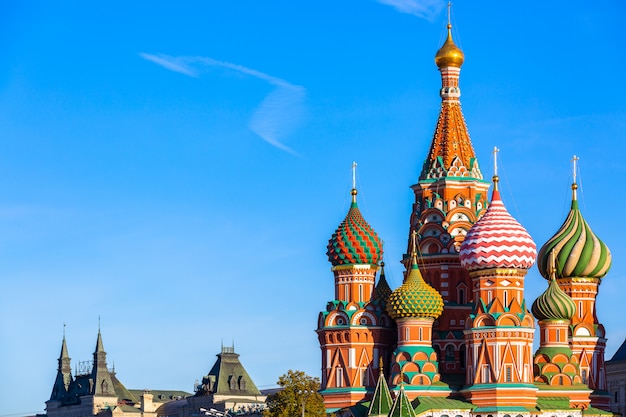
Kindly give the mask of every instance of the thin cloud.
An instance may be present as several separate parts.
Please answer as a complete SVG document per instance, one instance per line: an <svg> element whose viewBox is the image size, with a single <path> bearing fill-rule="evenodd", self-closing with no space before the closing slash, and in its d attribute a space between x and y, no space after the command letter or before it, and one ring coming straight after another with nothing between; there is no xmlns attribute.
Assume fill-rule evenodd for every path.
<svg viewBox="0 0 626 417"><path fill-rule="evenodd" d="M144 53L138 54L143 58L147 60L155 63L163 67L172 71L184 74L189 76L196 77L198 76L197 73L187 66L180 62L175 58L162 55L155 55Z"/></svg>
<svg viewBox="0 0 626 417"><path fill-rule="evenodd" d="M273 91L268 94L254 111L248 125L251 130L272 146L295 155L299 154L282 142L284 138L297 129L303 120L305 112L304 103L306 92L304 87L292 84L285 80L238 64L213 59L213 58L197 56L193 57L174 57L162 54L154 55L140 52L140 57L157 64L169 70L193 77L199 77L197 67L207 66L223 68L256 78L276 87Z"/></svg>
<svg viewBox="0 0 626 417"><path fill-rule="evenodd" d="M445 6L445 1L441 0L377 0L379 3L391 6L400 12L409 14L431 21L438 15Z"/></svg>

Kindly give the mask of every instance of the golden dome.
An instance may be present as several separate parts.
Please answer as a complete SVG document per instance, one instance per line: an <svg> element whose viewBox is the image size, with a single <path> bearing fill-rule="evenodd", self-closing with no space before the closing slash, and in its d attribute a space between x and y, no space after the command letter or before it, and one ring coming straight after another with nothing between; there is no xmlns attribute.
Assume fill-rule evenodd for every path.
<svg viewBox="0 0 626 417"><path fill-rule="evenodd" d="M448 24L448 35L446 40L442 47L438 50L435 56L435 61L436 65L440 68L451 66L460 68L464 61L464 55L461 49L456 46L452 38L451 30L452 26L451 24Z"/></svg>

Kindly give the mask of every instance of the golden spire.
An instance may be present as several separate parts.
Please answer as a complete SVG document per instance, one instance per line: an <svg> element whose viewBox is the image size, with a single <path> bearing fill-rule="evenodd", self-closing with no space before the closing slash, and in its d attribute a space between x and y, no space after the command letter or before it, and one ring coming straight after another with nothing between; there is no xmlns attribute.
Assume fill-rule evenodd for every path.
<svg viewBox="0 0 626 417"><path fill-rule="evenodd" d="M351 192L352 198L352 203L356 205L356 196L358 192L357 193L356 184L356 170L357 164L354 160L352 166L352 188Z"/></svg>
<svg viewBox="0 0 626 417"><path fill-rule="evenodd" d="M456 46L452 38L451 29L452 27L450 17L451 4L449 1L448 6L448 22L447 27L448 31L447 38L442 47L437 52L435 56L435 62L438 67L442 68L451 66L460 68L464 61L464 55L461 49Z"/></svg>
<svg viewBox="0 0 626 417"><path fill-rule="evenodd" d="M572 200L577 200L577 190L578 186L577 185L576 176L577 162L579 159L575 154L571 160L573 164L573 173L572 194Z"/></svg>
<svg viewBox="0 0 626 417"><path fill-rule="evenodd" d="M494 174L492 178L492 179L494 186L494 191L498 191L498 188L499 178L497 174L497 155L500 150L496 147L494 146L493 152L494 158Z"/></svg>

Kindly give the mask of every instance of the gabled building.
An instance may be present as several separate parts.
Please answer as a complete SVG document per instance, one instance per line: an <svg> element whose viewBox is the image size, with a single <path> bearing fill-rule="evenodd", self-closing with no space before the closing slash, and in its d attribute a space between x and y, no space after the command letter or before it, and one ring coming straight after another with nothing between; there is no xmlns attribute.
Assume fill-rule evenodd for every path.
<svg viewBox="0 0 626 417"><path fill-rule="evenodd" d="M115 370L108 367L101 333L99 329L92 362L81 362L77 367L74 375L72 375L70 359L68 352L65 336L63 337L57 372L50 399L46 403L46 416L51 417L77 417L110 416L123 417L128 416L157 417L157 409L167 402L186 397L191 394L181 391L164 391L128 390L117 377Z"/></svg>

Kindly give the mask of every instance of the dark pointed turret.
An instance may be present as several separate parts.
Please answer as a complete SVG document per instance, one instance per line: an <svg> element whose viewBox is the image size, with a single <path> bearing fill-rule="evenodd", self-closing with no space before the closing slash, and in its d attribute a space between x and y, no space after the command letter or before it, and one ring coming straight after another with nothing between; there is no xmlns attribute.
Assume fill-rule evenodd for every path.
<svg viewBox="0 0 626 417"><path fill-rule="evenodd" d="M68 391L70 384L72 381L71 367L70 363L71 359L68 354L65 335L63 337L61 350L58 362L58 367L56 379L53 388L50 400L57 400L62 401Z"/></svg>
<svg viewBox="0 0 626 417"><path fill-rule="evenodd" d="M98 330L97 342L95 350L93 354L93 365L91 377L92 386L90 391L94 395L115 396L116 394L112 379L109 371L107 367L106 356L103 345L101 332Z"/></svg>

